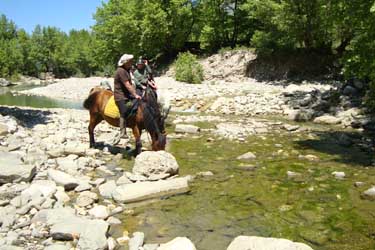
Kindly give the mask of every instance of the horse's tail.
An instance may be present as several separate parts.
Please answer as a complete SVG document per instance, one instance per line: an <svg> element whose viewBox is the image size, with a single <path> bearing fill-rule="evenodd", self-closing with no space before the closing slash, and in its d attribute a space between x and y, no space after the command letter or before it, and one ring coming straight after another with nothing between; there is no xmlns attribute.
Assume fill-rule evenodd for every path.
<svg viewBox="0 0 375 250"><path fill-rule="evenodd" d="M89 110L93 103L95 102L97 94L99 93L99 89L98 88L94 88L92 89L91 89L88 97L84 100L83 105L84 108Z"/></svg>

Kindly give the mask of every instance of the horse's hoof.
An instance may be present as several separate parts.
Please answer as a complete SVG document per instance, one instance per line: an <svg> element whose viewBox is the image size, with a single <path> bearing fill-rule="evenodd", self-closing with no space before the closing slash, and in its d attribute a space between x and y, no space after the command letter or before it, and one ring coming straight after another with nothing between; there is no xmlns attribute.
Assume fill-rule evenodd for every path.
<svg viewBox="0 0 375 250"><path fill-rule="evenodd" d="M96 148L95 144L90 144L90 148L96 149L94 148Z"/></svg>

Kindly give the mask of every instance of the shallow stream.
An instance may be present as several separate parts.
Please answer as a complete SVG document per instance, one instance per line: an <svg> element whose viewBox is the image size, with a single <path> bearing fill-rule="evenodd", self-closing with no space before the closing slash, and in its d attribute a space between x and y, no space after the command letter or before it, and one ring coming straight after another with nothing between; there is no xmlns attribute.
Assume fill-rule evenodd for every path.
<svg viewBox="0 0 375 250"><path fill-rule="evenodd" d="M191 184L191 190L188 194L176 196L135 208L133 215L124 216L125 228L128 232L143 231L150 242L165 242L177 236L188 236L196 245L199 250L224 250L235 237L241 235L253 235L267 237L278 237L306 243L315 249L332 250L375 249L375 202L361 199L361 193L375 183L375 168L370 167L371 157L367 152L359 148L339 146L335 140L336 133L329 130L314 133L299 134L299 135L276 131L271 135L249 137L246 143L231 142L226 140L207 141L209 135L193 138L186 138L170 141L168 150L178 159L181 175L196 175L200 172L209 171L213 172L214 176L198 176ZM249 163L236 160L237 156L249 151L253 152L258 157ZM335 171L345 171L346 177L342 180L338 180L331 173ZM318 160L302 160L301 155L316 155ZM291 178L287 176L287 170L301 174ZM355 187L354 183L360 181L366 183L360 187ZM124 162L125 168L131 169L132 162Z"/></svg>

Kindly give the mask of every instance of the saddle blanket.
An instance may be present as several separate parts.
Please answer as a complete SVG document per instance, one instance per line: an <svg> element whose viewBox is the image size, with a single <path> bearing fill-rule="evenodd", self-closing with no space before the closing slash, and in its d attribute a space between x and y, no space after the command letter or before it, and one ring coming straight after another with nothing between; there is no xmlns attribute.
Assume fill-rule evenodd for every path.
<svg viewBox="0 0 375 250"><path fill-rule="evenodd" d="M105 107L104 113L106 117L107 116L111 118L116 119L120 118L120 113L118 108L115 102L114 97L115 96L111 96Z"/></svg>

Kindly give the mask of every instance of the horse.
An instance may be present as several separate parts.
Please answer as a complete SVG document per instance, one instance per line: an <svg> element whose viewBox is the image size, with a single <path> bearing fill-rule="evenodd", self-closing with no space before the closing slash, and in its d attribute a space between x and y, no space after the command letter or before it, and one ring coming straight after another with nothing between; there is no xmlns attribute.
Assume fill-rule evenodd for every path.
<svg viewBox="0 0 375 250"><path fill-rule="evenodd" d="M131 128L134 136L136 145L135 152L136 155L140 154L142 146L141 139L142 130L145 129L150 135L152 141L151 145L153 151L165 150L166 140L166 133L164 124L169 112L169 109L165 111L159 107L157 100L156 94L148 85L140 100L133 100L133 106L136 110L135 114L126 119L126 123L127 127ZM120 123L119 118L112 118L105 115L104 111L107 103L113 94L113 91L99 87L95 87L90 90L89 95L84 101L83 105L85 109L89 110L90 116L90 120L88 128L90 144L90 149L95 147L94 129L100 122L104 120L112 126L119 127Z"/></svg>

